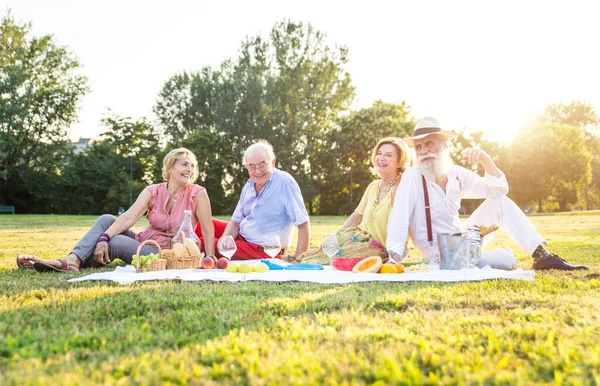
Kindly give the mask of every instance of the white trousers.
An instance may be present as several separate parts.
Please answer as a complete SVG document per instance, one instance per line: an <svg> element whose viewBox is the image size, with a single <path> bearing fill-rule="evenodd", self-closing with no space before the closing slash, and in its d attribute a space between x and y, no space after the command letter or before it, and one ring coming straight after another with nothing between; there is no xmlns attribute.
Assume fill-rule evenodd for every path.
<svg viewBox="0 0 600 386"><path fill-rule="evenodd" d="M547 244L520 208L511 200L504 195L503 197L494 199L486 199L465 222L468 226L484 224L488 226L494 224L498 224L503 233L512 240L524 251L531 255L540 244ZM486 251L482 252L482 260L478 266L482 267L486 265L501 269L512 269L516 267L516 258L510 249L506 248L498 250ZM483 243L484 247L490 243L495 236L495 232L484 236Z"/></svg>

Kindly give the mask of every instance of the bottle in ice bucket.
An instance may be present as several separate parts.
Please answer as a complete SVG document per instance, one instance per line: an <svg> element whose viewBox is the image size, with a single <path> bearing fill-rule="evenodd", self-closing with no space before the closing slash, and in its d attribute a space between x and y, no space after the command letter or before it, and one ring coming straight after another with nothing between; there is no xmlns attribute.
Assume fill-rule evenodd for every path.
<svg viewBox="0 0 600 386"><path fill-rule="evenodd" d="M196 234L192 222L192 214L190 210L185 210L183 220L178 230L175 235L171 240L171 247L176 243L181 243L185 245L185 239L191 239L198 247L200 250L200 240Z"/></svg>
<svg viewBox="0 0 600 386"><path fill-rule="evenodd" d="M467 249L466 264L467 268L473 268L477 266L481 259L481 240L480 231L478 227L476 225L467 228L467 238L468 244Z"/></svg>

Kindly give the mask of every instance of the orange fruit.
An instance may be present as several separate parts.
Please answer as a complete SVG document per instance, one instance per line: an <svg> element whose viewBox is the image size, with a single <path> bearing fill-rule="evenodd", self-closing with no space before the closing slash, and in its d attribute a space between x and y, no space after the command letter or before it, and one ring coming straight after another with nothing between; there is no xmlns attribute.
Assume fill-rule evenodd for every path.
<svg viewBox="0 0 600 386"><path fill-rule="evenodd" d="M354 266L352 270L353 272L370 273L378 272L382 265L382 258L379 256L370 256L359 262Z"/></svg>
<svg viewBox="0 0 600 386"><path fill-rule="evenodd" d="M378 272L379 273L386 274L384 273L396 274L397 272L395 265L391 264L383 264Z"/></svg>
<svg viewBox="0 0 600 386"><path fill-rule="evenodd" d="M397 273L402 273L404 272L404 268L405 268L403 264L394 264L394 266L396 270Z"/></svg>

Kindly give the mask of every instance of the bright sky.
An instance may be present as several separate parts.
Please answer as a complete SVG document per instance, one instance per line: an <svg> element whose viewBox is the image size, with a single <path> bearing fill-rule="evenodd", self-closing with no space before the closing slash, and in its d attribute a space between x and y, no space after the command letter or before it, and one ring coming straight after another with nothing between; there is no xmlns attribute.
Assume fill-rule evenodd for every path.
<svg viewBox="0 0 600 386"><path fill-rule="evenodd" d="M356 108L369 107L376 98L392 103L406 101L417 118L428 115L435 116L446 129L474 128L486 131L500 140L510 140L532 115L550 104L575 100L588 101L600 115L600 58L598 54L600 33L600 4L596 1L527 1L418 1L355 1L312 0L282 1L172 0L168 1L116 0L89 1L69 0L1 0L0 10L11 9L16 20L33 22L34 34L53 34L60 44L67 46L78 55L84 67L82 71L89 79L91 90L82 103L79 123L71 129L71 137L96 136L101 130L98 123L108 107L123 116L153 118L152 107L163 83L172 75L183 70L194 70L206 65L217 67L223 60L235 56L242 40L248 35L267 34L276 21L286 18L309 23L327 34L328 43L346 45L350 52L349 72L357 89Z"/></svg>

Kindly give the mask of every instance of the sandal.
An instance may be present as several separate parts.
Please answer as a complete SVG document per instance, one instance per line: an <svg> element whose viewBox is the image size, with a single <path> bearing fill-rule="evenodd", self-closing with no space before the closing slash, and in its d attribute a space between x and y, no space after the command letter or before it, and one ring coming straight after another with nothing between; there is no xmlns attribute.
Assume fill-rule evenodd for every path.
<svg viewBox="0 0 600 386"><path fill-rule="evenodd" d="M16 258L16 263L19 269L33 269L33 266L34 262L38 262L42 260L36 256L32 255L18 255Z"/></svg>
<svg viewBox="0 0 600 386"><path fill-rule="evenodd" d="M63 258L55 260L61 263L61 268L58 268L51 264L55 261L44 261L42 260L34 262L33 267L36 271L41 272L50 272L48 271L65 272L70 271L79 272L79 268L73 265L69 264L67 260Z"/></svg>

